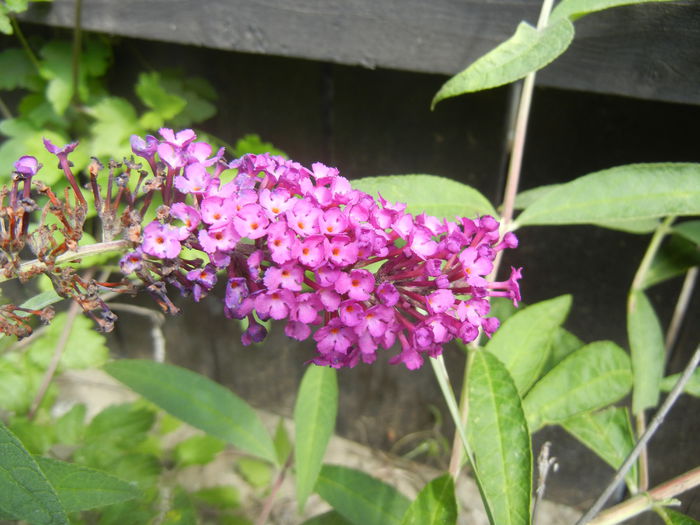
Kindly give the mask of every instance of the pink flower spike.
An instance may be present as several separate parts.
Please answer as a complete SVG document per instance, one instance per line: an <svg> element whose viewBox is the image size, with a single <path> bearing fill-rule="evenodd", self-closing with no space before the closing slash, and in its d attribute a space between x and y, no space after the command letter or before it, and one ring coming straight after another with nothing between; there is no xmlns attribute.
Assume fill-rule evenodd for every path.
<svg viewBox="0 0 700 525"><path fill-rule="evenodd" d="M319 226L322 234L329 235L335 235L343 233L348 228L348 220L344 212L337 207L333 207L325 211L319 220Z"/></svg>
<svg viewBox="0 0 700 525"><path fill-rule="evenodd" d="M303 272L300 267L292 264L287 264L280 268L273 266L269 267L266 271L263 280L266 287L271 290L279 288L284 288L293 291L302 291Z"/></svg>
<svg viewBox="0 0 700 525"><path fill-rule="evenodd" d="M255 307L261 318L271 318L276 320L280 320L289 316L290 308L294 303L294 294L288 290L282 289L278 289L260 294L255 298Z"/></svg>
<svg viewBox="0 0 700 525"><path fill-rule="evenodd" d="M345 326L353 327L357 326L361 321L364 313L364 309L361 304L353 300L349 300L339 304L339 317Z"/></svg>
<svg viewBox="0 0 700 525"><path fill-rule="evenodd" d="M195 230L200 223L201 219L199 212L194 208L182 202L179 202L172 205L170 209L170 212L173 217L180 220L184 223L184 227L188 233Z"/></svg>
<svg viewBox="0 0 700 525"><path fill-rule="evenodd" d="M352 241L350 237L346 235L337 235L330 240L326 239L324 243L326 256L329 261L338 266L347 266L355 263L358 259L358 246L356 242Z"/></svg>
<svg viewBox="0 0 700 525"><path fill-rule="evenodd" d="M212 254L218 251L223 252L233 249L236 245L240 237L234 228L231 224L227 224L218 228L203 229L199 231L198 238L203 248L207 253Z"/></svg>
<svg viewBox="0 0 700 525"><path fill-rule="evenodd" d="M467 284L478 287L484 287L487 281L482 277L489 274L493 268L491 260L483 257L479 257L478 251L473 248L466 248L459 256L459 260L463 267Z"/></svg>
<svg viewBox="0 0 700 525"><path fill-rule="evenodd" d="M314 334L314 338L317 342L317 348L321 354L330 354L337 353L345 355L352 345L356 337L354 333L348 328L343 325L339 318L331 319L329 324L321 328Z"/></svg>
<svg viewBox="0 0 700 525"><path fill-rule="evenodd" d="M321 235L313 235L306 238L301 244L298 251L298 261L309 268L316 269L325 262L325 249L324 245L325 237Z"/></svg>
<svg viewBox="0 0 700 525"><path fill-rule="evenodd" d="M416 226L412 231L408 241L410 246L411 251L421 258L426 259L434 255L438 249L438 244L432 239L430 231L426 228L421 226Z"/></svg>
<svg viewBox="0 0 700 525"><path fill-rule="evenodd" d="M374 289L375 280L373 274L366 270L362 269L353 269L349 274L345 273L340 274L335 284L335 290L341 294L346 294L352 299L360 301L364 301L369 299Z"/></svg>
<svg viewBox="0 0 700 525"><path fill-rule="evenodd" d="M204 165L198 162L185 166L184 175L175 176L174 185L181 193L204 194L212 181L210 174L206 170Z"/></svg>
<svg viewBox="0 0 700 525"><path fill-rule="evenodd" d="M256 204L247 204L241 208L233 220L234 226L241 237L246 237L254 240L262 237L266 234L269 221L262 208Z"/></svg>
<svg viewBox="0 0 700 525"><path fill-rule="evenodd" d="M196 135L193 130L187 129L180 131L175 134L172 129L166 128L160 128L159 131L160 134L166 142L170 143L174 146L181 148L188 145L191 142L196 139Z"/></svg>
<svg viewBox="0 0 700 525"><path fill-rule="evenodd" d="M235 215L235 203L229 200L218 197L207 197L202 200L200 210L202 220L208 224L215 228L223 226L229 223Z"/></svg>
<svg viewBox="0 0 700 525"><path fill-rule="evenodd" d="M447 289L439 289L429 295L426 299L427 306L430 312L436 314L445 312L452 307L455 301L454 293Z"/></svg>

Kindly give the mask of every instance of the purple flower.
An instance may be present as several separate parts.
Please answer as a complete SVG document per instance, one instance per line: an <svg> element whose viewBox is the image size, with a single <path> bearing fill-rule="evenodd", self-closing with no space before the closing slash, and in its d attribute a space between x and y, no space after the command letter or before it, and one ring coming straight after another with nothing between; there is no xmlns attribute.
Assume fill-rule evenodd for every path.
<svg viewBox="0 0 700 525"><path fill-rule="evenodd" d="M21 174L27 176L33 176L37 173L41 166L36 158L32 156L21 156L18 160L14 165L16 171Z"/></svg>
<svg viewBox="0 0 700 525"><path fill-rule="evenodd" d="M45 138L43 140L46 149L51 153L58 156L66 156L73 151L78 146L78 142L73 142L65 145L61 147L55 146L49 139Z"/></svg>
<svg viewBox="0 0 700 525"><path fill-rule="evenodd" d="M141 246L144 253L157 257L165 259L172 259L177 257L181 251L180 236L181 235L178 229L169 225L162 224L154 220L144 228L143 235L143 242Z"/></svg>

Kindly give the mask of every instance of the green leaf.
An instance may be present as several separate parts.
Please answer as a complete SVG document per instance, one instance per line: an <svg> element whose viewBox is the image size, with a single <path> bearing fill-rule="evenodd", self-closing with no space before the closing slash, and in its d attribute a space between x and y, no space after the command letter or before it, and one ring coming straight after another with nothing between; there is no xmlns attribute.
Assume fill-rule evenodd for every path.
<svg viewBox="0 0 700 525"><path fill-rule="evenodd" d="M629 220L610 220L603 222L596 222L595 225L604 228L638 234L651 233L656 229L659 223L657 219L631 219ZM523 209L529 207L537 200L552 192L554 190L562 186L564 184L553 184L540 186L523 192L517 195L515 205L516 209Z"/></svg>
<svg viewBox="0 0 700 525"><path fill-rule="evenodd" d="M661 382L665 364L665 355L663 335L660 324L653 307L643 292L637 291L629 294L627 326L634 378L633 389L632 410L634 414L639 414L647 408L655 407L658 403Z"/></svg>
<svg viewBox="0 0 700 525"><path fill-rule="evenodd" d="M26 11L28 6L29 0L5 0L5 4L10 12L19 13Z"/></svg>
<svg viewBox="0 0 700 525"><path fill-rule="evenodd" d="M635 445L635 439L630 421L628 409L619 407L610 407L601 411L595 412L588 412L563 421L561 425L571 434L616 470L621 466ZM632 493L636 492L636 466L633 466L626 477L626 482Z"/></svg>
<svg viewBox="0 0 700 525"><path fill-rule="evenodd" d="M335 511L328 511L326 513L312 517L302 523L301 525L352 525L352 522L345 519L342 515Z"/></svg>
<svg viewBox="0 0 700 525"><path fill-rule="evenodd" d="M687 239L697 245L700 245L700 220L694 220L692 221L687 221L679 223L674 226L674 231Z"/></svg>
<svg viewBox="0 0 700 525"><path fill-rule="evenodd" d="M232 486L215 486L201 489L191 494L196 503L204 504L222 510L236 508L240 506L240 496L236 488Z"/></svg>
<svg viewBox="0 0 700 525"><path fill-rule="evenodd" d="M35 459L55 490L66 512L76 512L105 506L139 497L141 492L132 484L106 473L74 464L43 457L36 457Z"/></svg>
<svg viewBox="0 0 700 525"><path fill-rule="evenodd" d="M517 388L507 369L496 356L487 350L476 350L471 357L468 373L469 402L468 437L476 462L476 472L483 497L487 503L491 523L501 525L530 524L530 502L532 470L532 457L530 437Z"/></svg>
<svg viewBox="0 0 700 525"><path fill-rule="evenodd" d="M200 436L193 436L178 443L173 450L174 458L178 466L183 467L193 465L204 465L210 463L225 447L225 443L221 440L215 437L206 435Z"/></svg>
<svg viewBox="0 0 700 525"><path fill-rule="evenodd" d="M324 465L320 473L316 487L316 492L347 520L356 525L401 525L402 518L410 504L409 500L393 487L358 470L336 465Z"/></svg>
<svg viewBox="0 0 700 525"><path fill-rule="evenodd" d="M470 92L488 89L507 84L523 78L529 74L545 67L559 56L569 47L574 35L574 27L566 18L538 30L525 22L521 22L513 36L474 62L470 66L447 81L433 98L431 108L444 99Z"/></svg>
<svg viewBox="0 0 700 525"><path fill-rule="evenodd" d="M700 397L700 367L693 372L693 373L684 388L684 392L696 397ZM680 378L681 374L679 373L663 378L660 387L663 392L670 392L674 387Z"/></svg>
<svg viewBox="0 0 700 525"><path fill-rule="evenodd" d="M280 418L273 437L273 442L278 460L278 464L282 465L286 462L294 447L289 435L286 429L283 418Z"/></svg>
<svg viewBox="0 0 700 525"><path fill-rule="evenodd" d="M205 377L180 367L143 360L123 360L109 363L104 367L108 373L172 415L195 427L236 446L244 451L276 463L276 457L272 440L253 409L246 403L227 389Z"/></svg>
<svg viewBox="0 0 700 525"><path fill-rule="evenodd" d="M661 516L664 521L665 525L700 525L700 522L690 517L668 508L669 507L656 507L655 509L657 513Z"/></svg>
<svg viewBox="0 0 700 525"><path fill-rule="evenodd" d="M4 34L9 35L13 34L13 30L9 16L7 15L8 11L4 4L0 3L0 32Z"/></svg>
<svg viewBox="0 0 700 525"><path fill-rule="evenodd" d="M456 523L458 513L453 479L448 473L433 480L424 487L404 515L402 525L448 525Z"/></svg>
<svg viewBox="0 0 700 525"><path fill-rule="evenodd" d="M185 107L169 121L169 125L174 128L184 128L209 119L217 113L217 107L213 103L217 98L216 90L205 78L186 76L181 73L169 71L171 72L161 72L161 84L168 93L178 96L186 101Z"/></svg>
<svg viewBox="0 0 700 525"><path fill-rule="evenodd" d="M655 256L651 266L645 276L642 286L645 289L677 276L685 274L692 267L700 265L700 252L696 244L678 235L672 235L661 247Z"/></svg>
<svg viewBox="0 0 700 525"><path fill-rule="evenodd" d="M255 458L243 457L236 461L236 468L239 473L248 484L255 488L261 488L270 485L273 473L269 463Z"/></svg>
<svg viewBox="0 0 700 525"><path fill-rule="evenodd" d="M635 164L617 167L586 175L558 187L534 202L517 219L518 225L571 224L598 223L609 221L627 221L653 219L668 215L700 215L700 164L684 163L659 163L655 164Z"/></svg>
<svg viewBox="0 0 700 525"><path fill-rule="evenodd" d="M572 333L562 328L558 328L555 332L551 342L551 350L550 357L542 372L542 376L572 353L584 346L584 343L576 336Z"/></svg>
<svg viewBox="0 0 700 525"><path fill-rule="evenodd" d="M603 408L619 400L629 392L632 384L632 376L630 360L625 351L610 341L599 341L587 345L571 354L539 380L524 399L523 406L531 432L534 432L546 424L555 424L586 412Z"/></svg>
<svg viewBox="0 0 700 525"><path fill-rule="evenodd" d="M80 442L85 432L86 405L82 404L76 404L54 422L55 433L58 441L63 444L76 445Z"/></svg>
<svg viewBox="0 0 700 525"><path fill-rule="evenodd" d="M29 409L38 389L43 376L43 370L35 365L23 355L19 355L15 353L6 353L0 357L0 406L3 410L19 414L26 413Z"/></svg>
<svg viewBox="0 0 700 525"><path fill-rule="evenodd" d="M507 319L486 345L486 349L495 354L505 366L513 379L520 394L524 395L539 377L550 356L552 340L557 330L567 317L573 298L569 295L564 295L559 297L538 303L527 307Z"/></svg>
<svg viewBox="0 0 700 525"><path fill-rule="evenodd" d="M31 84L31 80L35 74L34 67L24 51L18 48L12 48L0 52L0 71L4 71L0 78L0 89L5 90L11 90L19 88L28 88Z"/></svg>
<svg viewBox="0 0 700 525"><path fill-rule="evenodd" d="M300 385L294 410L295 432L295 441L296 491L298 507L301 512L316 483L327 446L335 426L338 404L338 389L335 369L329 367L309 366L306 371Z"/></svg>
<svg viewBox="0 0 700 525"><path fill-rule="evenodd" d="M431 175L391 175L361 178L352 181L353 187L369 194L376 198L380 193L385 200L392 202L408 203L407 211L416 215L422 213L452 220L457 216L462 217L472 217L476 215L489 215L499 217L490 202L476 189L456 181L442 177Z"/></svg>
<svg viewBox="0 0 700 525"><path fill-rule="evenodd" d="M240 157L246 154L258 154L269 153L273 155L279 155L285 157L287 157L286 153L276 148L271 143L265 142L256 134L246 134L236 142L233 151L233 155L236 157Z"/></svg>
<svg viewBox="0 0 700 525"><path fill-rule="evenodd" d="M24 520L34 525L68 525L68 519L57 494L35 461L15 436L0 422L0 514L6 515L19 520Z"/></svg>
<svg viewBox="0 0 700 525"><path fill-rule="evenodd" d="M588 14L619 6L632 5L655 2L671 1L669 0L562 0L555 8L552 12L550 18L550 23L563 18L567 18L572 21L574 21Z"/></svg>
<svg viewBox="0 0 700 525"><path fill-rule="evenodd" d="M105 336L95 331L93 322L85 316L76 316L59 364L59 370L76 369L84 369L101 366L108 360L108 350ZM29 356L34 363L41 367L48 367L53 357L56 347L64 329L66 313L59 313L47 328L43 336L35 341L29 351Z"/></svg>
<svg viewBox="0 0 700 525"><path fill-rule="evenodd" d="M140 73L135 89L136 93L145 105L153 110L164 120L170 119L182 111L186 105L186 101L181 97L168 93L161 83L161 75L157 72Z"/></svg>
<svg viewBox="0 0 700 525"><path fill-rule="evenodd" d="M86 109L87 113L97 120L92 126L92 134L90 148L92 155L118 159L131 154L130 138L132 134L143 135L144 131L139 122L133 105L125 99L117 97L104 97L100 101Z"/></svg>

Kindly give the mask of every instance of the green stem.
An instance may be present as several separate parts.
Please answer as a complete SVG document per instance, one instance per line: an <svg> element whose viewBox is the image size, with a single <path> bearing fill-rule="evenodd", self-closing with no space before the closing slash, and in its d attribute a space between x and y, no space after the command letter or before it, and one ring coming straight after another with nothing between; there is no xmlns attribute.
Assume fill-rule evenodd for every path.
<svg viewBox="0 0 700 525"><path fill-rule="evenodd" d="M28 42L14 16L10 16L11 24L12 22L13 29L19 40L22 47L38 73L40 73L41 69L41 65L39 61L30 46Z"/></svg>
<svg viewBox="0 0 700 525"><path fill-rule="evenodd" d="M79 247L76 251L69 251L59 256L54 260L54 264L60 264L74 261L90 255L113 252L124 252L129 248L130 244L128 240L118 240L101 243L98 243ZM21 264L16 274L28 272L38 272L49 269L46 262L35 259ZM16 277L14 276L8 277L0 274L0 283L8 281Z"/></svg>
<svg viewBox="0 0 700 525"><path fill-rule="evenodd" d="M1 97L0 100L0 113L4 119L12 119L13 117L12 113L9 108L2 99Z"/></svg>

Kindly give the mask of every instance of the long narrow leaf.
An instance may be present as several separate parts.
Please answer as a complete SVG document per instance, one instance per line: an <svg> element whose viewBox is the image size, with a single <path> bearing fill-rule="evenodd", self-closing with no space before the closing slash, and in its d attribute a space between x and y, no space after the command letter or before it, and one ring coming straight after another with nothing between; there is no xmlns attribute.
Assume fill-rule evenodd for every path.
<svg viewBox="0 0 700 525"><path fill-rule="evenodd" d="M551 15L550 20L555 21L562 18L567 18L572 21L592 13L619 6L641 4L646 3L671 1L673 0L564 0L556 6Z"/></svg>
<svg viewBox="0 0 700 525"><path fill-rule="evenodd" d="M423 488L409 508L403 518L402 525L451 525L456 523L458 512L455 497L455 488L453 479L448 473L433 480Z"/></svg>
<svg viewBox="0 0 700 525"><path fill-rule="evenodd" d="M572 299L570 295L565 295L559 297L531 305L513 315L496 332L485 348L495 354L505 366L512 377L520 394L524 395L539 377L550 356L552 341L557 330L566 318L571 307Z"/></svg>
<svg viewBox="0 0 700 525"><path fill-rule="evenodd" d="M601 341L587 345L571 354L546 374L530 391L523 401L523 406L531 433L548 423L555 424L589 411L603 408L619 400L629 392L632 382L630 359L623 349L611 342Z"/></svg>
<svg viewBox="0 0 700 525"><path fill-rule="evenodd" d="M568 48L574 36L574 28L568 19L564 18L539 30L524 22L519 25L513 36L477 60L465 70L448 80L436 94L432 102L432 109L441 100L470 92L488 89L513 82L548 65Z"/></svg>
<svg viewBox="0 0 700 525"><path fill-rule="evenodd" d="M476 461L482 496L487 500L493 524L506 525L529 524L532 471L532 457L530 435L516 386L507 370L497 357L486 350L475 351L468 373L469 403L468 436Z"/></svg>
<svg viewBox="0 0 700 525"><path fill-rule="evenodd" d="M394 488L360 471L346 467L331 465L324 465L321 470L316 487L316 492L334 508L342 516L355 525L400 525L402 518L410 504L409 500Z"/></svg>
<svg viewBox="0 0 700 525"><path fill-rule="evenodd" d="M0 421L0 515L19 520L24 520L34 525L68 525L68 519L56 492L36 462L22 444Z"/></svg>
<svg viewBox="0 0 700 525"><path fill-rule="evenodd" d="M301 383L294 411L295 431L296 444L295 448L296 484L296 493L299 510L303 511L306 500L313 490L320 471L325 451L335 426L338 401L338 392L336 370L330 367L310 366L305 373Z"/></svg>
<svg viewBox="0 0 700 525"><path fill-rule="evenodd" d="M631 292L629 303L628 320L627 325L634 377L632 408L634 414L639 414L647 408L655 407L658 402L665 361L664 354L664 342L660 323L652 306L643 291Z"/></svg>
<svg viewBox="0 0 700 525"><path fill-rule="evenodd" d="M227 389L203 376L180 367L144 360L121 360L106 364L104 368L108 373L172 415L191 425L232 444L244 451L275 463L277 459L273 444L269 434L252 408L240 398Z"/></svg>
<svg viewBox="0 0 700 525"><path fill-rule="evenodd" d="M608 221L625 221L654 219L668 215L700 215L700 164L688 163L657 163L653 164L636 164L617 167L586 175L554 189L527 207L517 219L518 225L572 224L598 223Z"/></svg>

